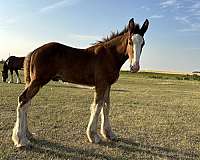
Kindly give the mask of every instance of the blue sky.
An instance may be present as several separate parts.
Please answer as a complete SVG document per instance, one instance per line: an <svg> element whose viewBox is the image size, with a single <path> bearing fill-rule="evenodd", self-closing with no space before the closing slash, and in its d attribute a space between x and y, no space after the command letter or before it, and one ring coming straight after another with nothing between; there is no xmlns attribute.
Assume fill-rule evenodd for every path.
<svg viewBox="0 0 200 160"><path fill-rule="evenodd" d="M0 57L5 59L10 55L24 56L36 48L44 44L52 41L56 41L70 46L82 48L88 47L92 43L110 34L111 31L121 31L128 22L130 18L134 18L136 22L142 24L147 17L151 23L145 37L146 43L141 58L141 69L150 70L160 70L169 71L188 72L200 69L200 0L141 0L140 1L128 0L119 1L113 0L48 0L5 0L0 0ZM127 62L122 68L126 68L129 66Z"/></svg>

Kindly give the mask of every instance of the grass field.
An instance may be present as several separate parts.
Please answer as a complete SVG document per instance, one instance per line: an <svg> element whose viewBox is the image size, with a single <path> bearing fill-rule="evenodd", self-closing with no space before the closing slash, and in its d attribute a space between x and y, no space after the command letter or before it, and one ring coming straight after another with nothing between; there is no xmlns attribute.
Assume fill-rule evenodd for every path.
<svg viewBox="0 0 200 160"><path fill-rule="evenodd" d="M196 160L200 159L200 81L181 78L177 78L177 76L164 75L160 74L142 73L138 74L122 73L117 83L112 87L111 96L111 120L113 129L118 136L118 142L111 142L103 140L100 144L92 144L88 142L86 135L86 129L90 114L90 104L93 98L93 90L67 85L60 82L51 82L43 88L39 92L32 102L32 106L29 111L29 126L31 131L35 133L31 148L24 149L20 150L15 148L11 140L12 129L15 121L16 115L17 97L24 88L24 84L9 84L0 82L0 159L7 160L25 160L36 159L34 160L67 159L73 160L80 159L105 159L121 160L132 159L157 159L161 160L176 159L192 159Z"/></svg>

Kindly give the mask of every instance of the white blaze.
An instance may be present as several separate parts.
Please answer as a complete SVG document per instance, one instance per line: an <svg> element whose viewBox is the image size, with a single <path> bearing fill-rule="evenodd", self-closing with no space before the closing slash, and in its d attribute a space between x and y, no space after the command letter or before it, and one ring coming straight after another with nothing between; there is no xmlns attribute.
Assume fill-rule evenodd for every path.
<svg viewBox="0 0 200 160"><path fill-rule="evenodd" d="M141 52L142 45L144 41L142 36L138 34L136 34L132 36L133 46L133 54L134 52L133 58L131 62L132 67L133 66L137 64L139 64Z"/></svg>

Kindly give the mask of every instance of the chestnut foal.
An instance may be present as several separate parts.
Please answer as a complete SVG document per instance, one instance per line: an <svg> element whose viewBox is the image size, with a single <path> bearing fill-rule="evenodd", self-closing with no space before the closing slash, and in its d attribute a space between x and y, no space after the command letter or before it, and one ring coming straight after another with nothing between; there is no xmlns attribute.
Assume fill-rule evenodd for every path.
<svg viewBox="0 0 200 160"><path fill-rule="evenodd" d="M110 100L110 93L111 85L116 82L119 76L120 68L129 57L130 63L130 72L137 72L140 68L139 63L140 57L144 43L144 39L143 37L148 28L149 22L147 19L140 29L139 24L135 24L133 19L131 19L123 31L119 33L113 33L110 37L98 42L89 48L81 49L74 48L57 43L54 42L43 45L32 52L25 58L24 67L24 72L26 85L24 90L18 99L17 115L17 119L13 130L12 139L17 147L27 146L29 143L29 137L31 134L28 129L27 114L28 109L31 103L31 99L38 93L39 89L51 80L61 80L67 82L91 86L95 86L94 100L91 106L91 114L87 130L87 136L90 142L95 143L100 143L100 138L97 132L97 124L99 113L101 116L101 133L104 138L114 140L116 137L112 130L109 118Z"/></svg>

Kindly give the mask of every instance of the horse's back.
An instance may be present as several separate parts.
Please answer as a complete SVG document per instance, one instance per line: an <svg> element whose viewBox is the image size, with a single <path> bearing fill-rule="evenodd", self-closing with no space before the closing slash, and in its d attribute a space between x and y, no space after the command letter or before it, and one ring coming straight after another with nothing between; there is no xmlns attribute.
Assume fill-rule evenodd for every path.
<svg viewBox="0 0 200 160"><path fill-rule="evenodd" d="M87 52L83 49L78 49L67 46L59 43L53 42L51 42L40 47L33 51L31 58L31 63L32 69L31 67L32 75L34 76L45 81L48 81L52 79L61 80L74 83L81 83L89 85L89 83L94 83L94 55Z"/></svg>
<svg viewBox="0 0 200 160"><path fill-rule="evenodd" d="M33 51L31 57L31 67L30 69L32 77L31 80L36 78L43 82L43 85L47 83L51 80L60 80L68 82L92 86L98 83L107 83L111 84L115 82L119 75L119 69L115 65L116 62L112 52L111 52L101 45L95 48L85 49L80 49L74 48L55 42L51 42L40 47Z"/></svg>
<svg viewBox="0 0 200 160"><path fill-rule="evenodd" d="M51 42L40 47L33 52L33 63L35 63L35 65L44 66L48 66L51 68L50 66L53 65L52 67L60 69L58 68L61 68L66 67L70 69L71 68L72 69L77 66L82 67L83 67L91 61L94 57L92 54L88 54L84 49L79 49L70 47L59 43L53 42Z"/></svg>
<svg viewBox="0 0 200 160"><path fill-rule="evenodd" d="M11 56L6 60L5 64L6 63L9 69L18 70L22 69L23 68L24 58L26 57L21 57Z"/></svg>

